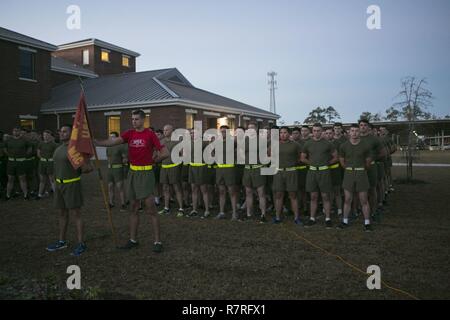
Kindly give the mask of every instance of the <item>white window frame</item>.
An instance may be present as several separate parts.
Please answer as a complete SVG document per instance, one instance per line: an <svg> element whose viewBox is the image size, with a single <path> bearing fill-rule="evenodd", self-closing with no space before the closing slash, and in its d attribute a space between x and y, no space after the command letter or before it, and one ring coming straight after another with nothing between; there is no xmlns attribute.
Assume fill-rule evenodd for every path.
<svg viewBox="0 0 450 320"><path fill-rule="evenodd" d="M88 65L90 64L89 61L89 49L84 49L82 52L83 63L83 67L84 65Z"/></svg>

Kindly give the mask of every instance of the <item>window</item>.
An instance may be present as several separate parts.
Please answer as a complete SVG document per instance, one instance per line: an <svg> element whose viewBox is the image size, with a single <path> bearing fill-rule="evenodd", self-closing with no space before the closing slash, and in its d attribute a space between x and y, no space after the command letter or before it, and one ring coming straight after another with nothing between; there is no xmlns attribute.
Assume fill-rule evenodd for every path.
<svg viewBox="0 0 450 320"><path fill-rule="evenodd" d="M20 49L20 72L19 77L24 79L35 80L35 53L30 50Z"/></svg>
<svg viewBox="0 0 450 320"><path fill-rule="evenodd" d="M122 58L122 66L126 67L130 67L130 57L125 55L123 55Z"/></svg>
<svg viewBox="0 0 450 320"><path fill-rule="evenodd" d="M83 50L83 65L89 65L89 50Z"/></svg>
<svg viewBox="0 0 450 320"><path fill-rule="evenodd" d="M20 127L24 129L28 129L31 130L35 129L35 120L31 119L21 119L20 122Z"/></svg>
<svg viewBox="0 0 450 320"><path fill-rule="evenodd" d="M186 114L186 128L189 129L194 127L194 114Z"/></svg>
<svg viewBox="0 0 450 320"><path fill-rule="evenodd" d="M228 126L229 126L228 118L227 117L223 117L218 119L217 118L217 123L216 125L218 130L221 126L225 125Z"/></svg>
<svg viewBox="0 0 450 320"><path fill-rule="evenodd" d="M149 128L151 126L150 119L150 114L146 114L146 116L144 122L144 126L145 128Z"/></svg>
<svg viewBox="0 0 450 320"><path fill-rule="evenodd" d="M112 134L110 133L112 132L116 132L120 134L120 116L109 116L108 119L108 135Z"/></svg>
<svg viewBox="0 0 450 320"><path fill-rule="evenodd" d="M101 52L101 61L108 62L110 62L109 55L110 51L106 50L107 49L102 49Z"/></svg>

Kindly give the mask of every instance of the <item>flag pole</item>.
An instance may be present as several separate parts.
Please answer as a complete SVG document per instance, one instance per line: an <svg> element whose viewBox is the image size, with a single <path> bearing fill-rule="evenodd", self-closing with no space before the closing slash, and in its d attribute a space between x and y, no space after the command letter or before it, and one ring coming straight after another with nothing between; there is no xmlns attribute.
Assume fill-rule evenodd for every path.
<svg viewBox="0 0 450 320"><path fill-rule="evenodd" d="M117 236L112 217L111 209L108 201L107 192L105 188L99 160L96 148L93 142L93 148L95 160L95 166L97 170L99 181L100 186L103 197L105 207L108 214L108 217L115 245L118 247L118 241ZM85 113L91 139L92 143L94 138L91 127L90 122L89 114L86 106ZM85 97L85 91L82 79L78 77L83 94Z"/></svg>

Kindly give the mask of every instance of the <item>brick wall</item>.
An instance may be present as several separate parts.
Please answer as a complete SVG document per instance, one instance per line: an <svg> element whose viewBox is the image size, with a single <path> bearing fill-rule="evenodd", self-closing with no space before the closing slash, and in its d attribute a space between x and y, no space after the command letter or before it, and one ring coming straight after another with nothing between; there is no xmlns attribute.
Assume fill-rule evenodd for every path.
<svg viewBox="0 0 450 320"><path fill-rule="evenodd" d="M11 42L0 40L0 50L1 54L0 65L0 106L2 115L0 118L0 130L7 132L11 132L12 128L20 124L19 115L31 115L38 116L40 108L42 102L50 98L51 83L50 66L50 52L38 49L36 49L35 58L35 74L36 82L32 82L23 80L19 80L19 72L20 68L19 59L19 45Z"/></svg>

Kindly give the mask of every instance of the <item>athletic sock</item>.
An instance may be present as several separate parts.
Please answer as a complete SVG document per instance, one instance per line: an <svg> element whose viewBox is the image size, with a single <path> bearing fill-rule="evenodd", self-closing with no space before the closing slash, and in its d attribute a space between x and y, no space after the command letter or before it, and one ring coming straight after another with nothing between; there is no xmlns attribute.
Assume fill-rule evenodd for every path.
<svg viewBox="0 0 450 320"><path fill-rule="evenodd" d="M370 220L369 219L365 219L364 222L365 225L370 225Z"/></svg>
<svg viewBox="0 0 450 320"><path fill-rule="evenodd" d="M310 217L310 220L315 221L315 217Z"/></svg>
<svg viewBox="0 0 450 320"><path fill-rule="evenodd" d="M137 241L132 239L130 239L131 242L135 244L137 243Z"/></svg>
<svg viewBox="0 0 450 320"><path fill-rule="evenodd" d="M342 209L338 209L338 215L341 215L342 213Z"/></svg>
<svg viewBox="0 0 450 320"><path fill-rule="evenodd" d="M348 218L344 218L343 221L343 223L348 224L348 220L350 220Z"/></svg>
<svg viewBox="0 0 450 320"><path fill-rule="evenodd" d="M325 221L331 221L331 218L326 218Z"/></svg>

